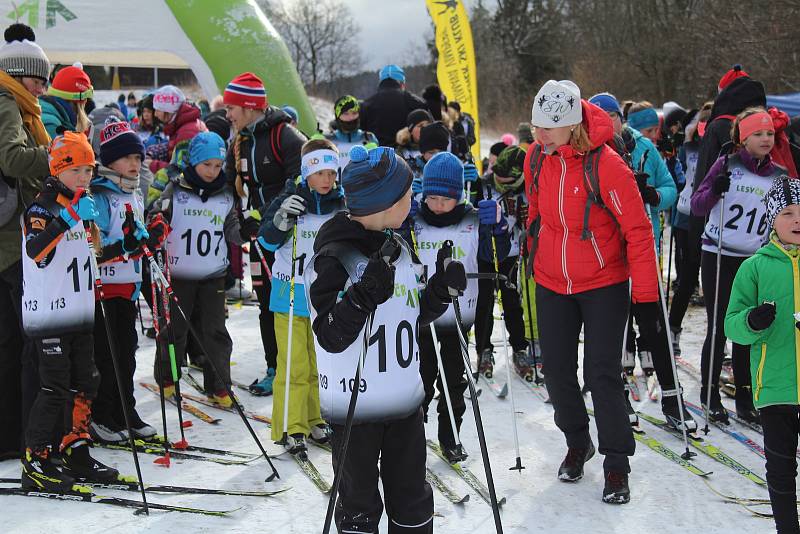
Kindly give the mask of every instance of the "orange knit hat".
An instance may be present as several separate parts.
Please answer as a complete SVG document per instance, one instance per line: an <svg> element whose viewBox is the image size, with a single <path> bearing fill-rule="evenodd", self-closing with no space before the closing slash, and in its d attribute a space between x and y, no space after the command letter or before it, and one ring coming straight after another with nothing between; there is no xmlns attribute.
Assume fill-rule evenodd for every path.
<svg viewBox="0 0 800 534"><path fill-rule="evenodd" d="M95 156L91 145L84 134L70 131L66 131L61 135L57 136L52 142L49 149L49 161L50 171L53 176L56 176L70 168L86 165L91 166L95 166Z"/></svg>

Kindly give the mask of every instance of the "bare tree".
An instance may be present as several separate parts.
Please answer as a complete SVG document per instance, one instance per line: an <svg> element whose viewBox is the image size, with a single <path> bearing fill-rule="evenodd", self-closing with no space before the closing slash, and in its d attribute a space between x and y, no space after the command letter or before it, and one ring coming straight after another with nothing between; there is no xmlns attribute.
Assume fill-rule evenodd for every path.
<svg viewBox="0 0 800 534"><path fill-rule="evenodd" d="M316 92L317 86L320 82L325 82L357 72L361 67L363 62L358 41L360 30L349 7L341 0L295 0L283 3L263 0L259 3L284 40L292 55L299 74L312 93Z"/></svg>

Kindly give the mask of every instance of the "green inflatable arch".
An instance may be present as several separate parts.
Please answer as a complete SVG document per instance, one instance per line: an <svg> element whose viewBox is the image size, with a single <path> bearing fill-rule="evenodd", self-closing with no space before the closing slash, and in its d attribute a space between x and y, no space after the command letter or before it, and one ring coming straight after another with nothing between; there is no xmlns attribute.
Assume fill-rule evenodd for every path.
<svg viewBox="0 0 800 534"><path fill-rule="evenodd" d="M0 0L0 16L5 17L3 27L17 20L33 27L37 35L37 41L45 50L52 62L68 64L78 61L88 65L109 65L136 67L189 68L194 72L206 97L210 99L222 92L228 81L241 72L252 71L264 80L270 104L279 106L289 104L299 110L301 130L312 134L316 127L316 118L288 50L281 38L253 0L139 0L122 4L103 0Z"/></svg>

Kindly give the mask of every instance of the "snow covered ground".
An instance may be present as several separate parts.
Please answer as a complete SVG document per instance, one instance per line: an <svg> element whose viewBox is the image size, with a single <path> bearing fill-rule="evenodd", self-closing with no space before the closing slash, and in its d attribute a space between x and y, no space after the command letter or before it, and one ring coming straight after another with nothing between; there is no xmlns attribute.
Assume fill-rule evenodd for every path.
<svg viewBox="0 0 800 534"><path fill-rule="evenodd" d="M522 462L526 469L520 473L508 470L515 456L511 429L510 398L499 400L487 390L479 398L497 491L508 500L501 514L505 533L649 532L764 533L772 531L772 521L756 518L736 505L726 504L709 491L703 481L639 443L632 461L632 503L621 507L602 503L602 457L596 457L587 464L585 478L576 484L561 483L554 476L565 452L564 440L553 421L553 411L515 378L511 385L516 401ZM106 506L19 497L0 497L5 532L240 532L269 531L287 533L320 533L327 500L288 458L274 460L282 479L265 485L268 466L262 459L247 466L224 466L204 462L173 460L169 470L152 464L153 456L139 455L146 483L245 489L292 488L287 492L272 498L148 494L152 502L237 511L225 518L153 511L149 517L134 516L130 510ZM460 494L470 493L471 500L463 505L453 505L434 490L436 533L494 532L491 508L434 454L428 454L428 466ZM246 383L263 374L264 364L257 320L257 307L231 307L228 326L234 340L233 379ZM202 408L223 421L215 427L189 417L195 424L185 432L190 443L258 454L257 448L237 416L206 407ZM702 454L692 461L703 470L713 471L709 481L724 492L747 497L766 497L768 492ZM683 346L685 357L697 365L704 331L704 310L692 307L685 323ZM763 477L763 460L713 427L708 439ZM472 412L468 408L461 437L471 455L466 465L483 480L484 475ZM146 421L160 427L159 400L154 394L139 388L136 393L139 412ZM136 380L152 382L153 341L141 336ZM95 456L129 474L135 474L129 453L95 449ZM248 409L270 416L272 398L255 398L240 390L241 400ZM332 482L330 455L313 447L309 455L326 478ZM642 422L645 431L673 450L682 453L682 442ZM499 321L494 332L498 363L495 376L505 379ZM252 423L268 452L278 452L280 448L270 442L265 424ZM698 402L698 383L680 371L688 399ZM0 462L0 477L19 477L19 464L14 461ZM173 406L168 410L170 437L177 436L177 416ZM639 408L654 415L660 415L659 405L645 400ZM127 498L138 498L138 493L101 491ZM428 425L428 436L436 438L435 422ZM742 431L760 443L757 433Z"/></svg>

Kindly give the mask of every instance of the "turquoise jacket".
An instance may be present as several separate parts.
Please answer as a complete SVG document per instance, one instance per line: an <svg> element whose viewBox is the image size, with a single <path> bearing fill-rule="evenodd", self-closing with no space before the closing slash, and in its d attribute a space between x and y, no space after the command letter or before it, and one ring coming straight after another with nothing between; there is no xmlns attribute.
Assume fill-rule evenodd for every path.
<svg viewBox="0 0 800 534"><path fill-rule="evenodd" d="M655 187L660 197L660 203L656 206L649 206L648 214L651 218L656 246L660 248L660 242L662 227L659 217L659 212L668 210L674 206L677 200L677 188L666 164L654 144L637 130L627 127L637 143L632 154L632 163L634 172L644 172L649 175L648 184ZM647 154L646 162L643 157Z"/></svg>
<svg viewBox="0 0 800 534"><path fill-rule="evenodd" d="M67 130L74 130L75 126L75 118L70 105L69 102L57 97L51 96L39 97L39 103L42 109L42 121L51 139L55 138L58 134L57 130L60 126Z"/></svg>

